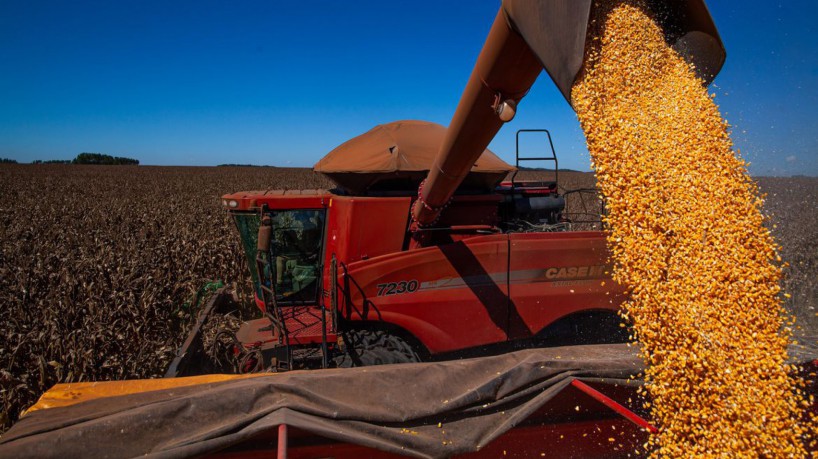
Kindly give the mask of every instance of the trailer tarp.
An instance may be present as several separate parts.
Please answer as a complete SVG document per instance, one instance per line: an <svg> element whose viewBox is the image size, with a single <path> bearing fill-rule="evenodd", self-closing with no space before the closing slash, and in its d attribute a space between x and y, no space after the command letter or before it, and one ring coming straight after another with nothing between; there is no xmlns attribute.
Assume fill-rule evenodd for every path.
<svg viewBox="0 0 818 459"><path fill-rule="evenodd" d="M496 356L454 361L284 373L198 384L93 399L75 404L30 412L0 439L0 457L124 457L143 456L176 458L202 456L246 441L283 423L324 437L417 457L444 457L478 450L554 399L576 378L592 383L634 387L641 382L630 377L641 372L642 364L633 345L592 345L527 350ZM814 349L793 359L799 361L814 360L817 354Z"/></svg>

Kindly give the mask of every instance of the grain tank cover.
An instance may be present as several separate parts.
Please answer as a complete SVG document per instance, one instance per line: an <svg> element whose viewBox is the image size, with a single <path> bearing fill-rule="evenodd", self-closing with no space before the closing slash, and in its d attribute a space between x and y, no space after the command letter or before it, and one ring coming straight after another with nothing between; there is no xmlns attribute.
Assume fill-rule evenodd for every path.
<svg viewBox="0 0 818 459"><path fill-rule="evenodd" d="M335 148L314 166L314 171L323 173L340 187L353 194L394 191L410 191L416 194L418 185L426 176L435 159L446 132L446 128L436 123L412 120L406 120L379 125ZM474 191L491 191L514 168L486 149L477 160L460 189Z"/></svg>

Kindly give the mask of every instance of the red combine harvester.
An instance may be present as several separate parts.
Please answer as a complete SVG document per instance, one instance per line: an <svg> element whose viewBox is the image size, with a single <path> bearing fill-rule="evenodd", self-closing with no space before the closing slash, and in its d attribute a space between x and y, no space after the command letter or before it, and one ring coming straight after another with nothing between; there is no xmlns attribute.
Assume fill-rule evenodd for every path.
<svg viewBox="0 0 818 459"><path fill-rule="evenodd" d="M567 231L571 225L562 218L566 200L558 193L556 182L499 182L513 169L487 150L474 164L455 193L444 201L445 211L425 225L411 215L418 188L437 194L440 182L422 182L447 131L441 126L413 120L382 125L334 150L315 167L339 183L339 191L301 190L233 193L222 198L238 226L257 291L256 300L265 317L246 323L236 335L246 370L274 366L280 369L328 366L352 366L423 361L467 354L476 349L480 355L521 346L607 342L624 339L616 313L622 294L607 278L605 239L603 233ZM369 163L386 172L349 171L347 164ZM395 166L375 163L394 159ZM370 150L359 150L359 144L369 144ZM265 360L243 358L250 353Z"/></svg>
<svg viewBox="0 0 818 459"><path fill-rule="evenodd" d="M314 167L338 184L336 190L279 190L240 192L223 196L224 207L234 216L249 262L263 318L246 323L236 335L231 351L237 358L239 371L381 364L435 360L499 352L521 347L618 342L628 338L617 316L623 290L609 280L605 236L601 231L572 231L556 181L543 182L501 181L514 169L485 149L502 125L513 118L518 104L545 67L567 100L582 63L591 2L521 1L504 1L448 129L427 122L405 121L379 126L332 151ZM663 2L669 38L692 59L705 82L710 82L723 64L725 52L705 5L700 1ZM517 166L521 160L549 160L558 166L549 132L541 131L546 153L533 158L520 158L518 133ZM191 367L177 361L168 375L189 374ZM182 357L194 354L183 348Z"/></svg>

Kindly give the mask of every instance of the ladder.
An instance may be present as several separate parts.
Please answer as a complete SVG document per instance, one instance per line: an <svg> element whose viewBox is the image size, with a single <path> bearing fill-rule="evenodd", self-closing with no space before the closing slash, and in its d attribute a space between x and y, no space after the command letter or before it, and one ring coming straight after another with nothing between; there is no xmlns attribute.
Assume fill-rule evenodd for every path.
<svg viewBox="0 0 818 459"><path fill-rule="evenodd" d="M515 149L515 166L517 169L513 174L511 180L513 188L515 185L515 180L516 176L519 171L520 163L527 161L554 161L555 184L558 184L559 170L558 161L549 129L521 129L516 132ZM545 133L548 141L548 145L550 148L550 156L540 156L520 157L520 137L523 133L527 134L532 133Z"/></svg>

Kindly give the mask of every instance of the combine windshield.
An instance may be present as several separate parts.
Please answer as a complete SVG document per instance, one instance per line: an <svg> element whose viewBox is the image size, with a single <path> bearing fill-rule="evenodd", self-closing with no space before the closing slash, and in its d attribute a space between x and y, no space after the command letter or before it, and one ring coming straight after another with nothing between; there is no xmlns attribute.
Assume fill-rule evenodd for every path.
<svg viewBox="0 0 818 459"><path fill-rule="evenodd" d="M275 211L271 212L272 222L272 237L273 273L277 299L285 303L292 302L315 302L316 298L320 268L324 223L324 210L304 210Z"/></svg>
<svg viewBox="0 0 818 459"><path fill-rule="evenodd" d="M324 222L324 210L297 209L297 210L278 210L269 212L272 222L271 253L270 263L265 266L263 276L268 286L272 280L276 293L277 301L285 304L311 302L316 301L321 258ZM256 261L258 232L260 224L259 214L254 213L235 213L234 215L256 291L259 285L259 278Z"/></svg>

